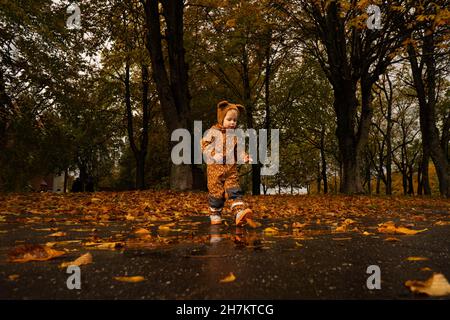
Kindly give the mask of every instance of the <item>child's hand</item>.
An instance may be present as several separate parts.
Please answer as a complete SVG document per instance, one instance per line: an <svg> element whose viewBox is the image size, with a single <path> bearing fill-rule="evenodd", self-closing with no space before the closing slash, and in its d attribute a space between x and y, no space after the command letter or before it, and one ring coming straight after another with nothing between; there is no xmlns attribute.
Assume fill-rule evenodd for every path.
<svg viewBox="0 0 450 320"><path fill-rule="evenodd" d="M244 157L244 163L248 163L253 161L253 159L247 154L245 154Z"/></svg>

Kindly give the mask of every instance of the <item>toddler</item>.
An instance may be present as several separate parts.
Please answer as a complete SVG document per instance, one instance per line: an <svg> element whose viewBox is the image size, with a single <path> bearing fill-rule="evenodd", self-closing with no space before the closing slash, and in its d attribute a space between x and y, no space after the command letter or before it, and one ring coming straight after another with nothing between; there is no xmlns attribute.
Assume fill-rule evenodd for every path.
<svg viewBox="0 0 450 320"><path fill-rule="evenodd" d="M228 101L223 101L218 103L217 108L217 117L218 123L212 126L206 135L201 141L201 148L206 157L213 163L207 163L207 170L208 200L211 224L215 225L221 223L222 210L226 199L230 200L230 208L235 217L235 222L238 227L242 225L252 216L252 211L242 199L243 194L239 184L239 177L237 169L237 137L234 137L232 143L228 142L228 145L232 146L232 150L227 150L226 129L236 129L239 114L245 110L242 105L229 103ZM239 155L246 163L252 160L248 154L244 153ZM230 155L234 157L234 161L226 160ZM217 149L224 151L217 153Z"/></svg>

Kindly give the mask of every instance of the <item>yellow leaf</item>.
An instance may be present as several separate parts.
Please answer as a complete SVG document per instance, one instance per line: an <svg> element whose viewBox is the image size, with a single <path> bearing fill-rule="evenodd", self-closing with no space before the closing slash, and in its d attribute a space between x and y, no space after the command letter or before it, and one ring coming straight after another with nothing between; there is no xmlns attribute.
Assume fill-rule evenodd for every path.
<svg viewBox="0 0 450 320"><path fill-rule="evenodd" d="M63 237L67 235L66 233L62 232L55 232L57 233L53 233L47 236L48 237Z"/></svg>
<svg viewBox="0 0 450 320"><path fill-rule="evenodd" d="M428 258L424 257L409 257L405 260L412 261L424 261L429 260Z"/></svg>
<svg viewBox="0 0 450 320"><path fill-rule="evenodd" d="M18 279L19 277L19 275L15 274L11 275L9 275L8 278L9 280L14 281Z"/></svg>
<svg viewBox="0 0 450 320"><path fill-rule="evenodd" d="M434 223L434 225L441 226L443 226L450 225L450 221L436 221L438 222Z"/></svg>
<svg viewBox="0 0 450 320"><path fill-rule="evenodd" d="M85 246L94 247L98 249L118 249L124 246L125 245L121 242L106 242L102 243L92 242L89 242L85 243Z"/></svg>
<svg viewBox="0 0 450 320"><path fill-rule="evenodd" d="M385 239L384 240L384 241L395 242L401 241L400 240L400 239L393 237L389 237Z"/></svg>
<svg viewBox="0 0 450 320"><path fill-rule="evenodd" d="M220 280L220 283L226 283L235 281L236 278L232 272L230 272L230 274L226 277L225 278Z"/></svg>
<svg viewBox="0 0 450 320"><path fill-rule="evenodd" d="M150 233L150 231L146 229L142 228L140 228L135 231L134 232L135 234L142 235L146 235Z"/></svg>
<svg viewBox="0 0 450 320"><path fill-rule="evenodd" d="M264 233L270 235L274 235L278 233L278 229L270 227L266 227L268 228L264 229Z"/></svg>
<svg viewBox="0 0 450 320"><path fill-rule="evenodd" d="M145 280L145 278L141 276L132 276L130 277L114 277L115 280L123 282L134 283L140 282Z"/></svg>
<svg viewBox="0 0 450 320"><path fill-rule="evenodd" d="M335 230L335 232L345 232L347 230L347 226L345 225L344 225L337 227Z"/></svg>
<svg viewBox="0 0 450 320"><path fill-rule="evenodd" d="M443 274L438 273L434 273L432 277L425 281L411 280L406 281L405 284L413 293L421 293L425 294L429 296L445 296L450 294L450 286L447 280Z"/></svg>
<svg viewBox="0 0 450 320"><path fill-rule="evenodd" d="M307 224L308 223L303 223L303 224L298 222L294 222L292 225L293 228L304 228Z"/></svg>
<svg viewBox="0 0 450 320"><path fill-rule="evenodd" d="M161 231L170 231L171 229L171 227L175 226L175 223L169 223L167 224L161 225L157 228Z"/></svg>
<svg viewBox="0 0 450 320"><path fill-rule="evenodd" d="M418 233L425 231L429 229L415 230L409 229L405 227L396 227L394 223L395 222L389 221L385 223L383 223L378 225L378 232L383 233L399 234L410 235L414 235Z"/></svg>
<svg viewBox="0 0 450 320"><path fill-rule="evenodd" d="M344 222L344 224L349 225L354 223L357 222L351 219L346 219Z"/></svg>
<svg viewBox="0 0 450 320"><path fill-rule="evenodd" d="M92 256L90 253L86 253L75 260L71 262L65 262L60 265L61 268L65 268L72 265L79 266L88 264L92 263Z"/></svg>

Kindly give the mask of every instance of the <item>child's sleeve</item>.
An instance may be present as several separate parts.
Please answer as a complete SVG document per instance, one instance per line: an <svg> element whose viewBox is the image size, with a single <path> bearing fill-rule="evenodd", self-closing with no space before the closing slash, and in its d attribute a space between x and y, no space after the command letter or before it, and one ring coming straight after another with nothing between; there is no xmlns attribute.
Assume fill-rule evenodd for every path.
<svg viewBox="0 0 450 320"><path fill-rule="evenodd" d="M214 140L214 136L212 134L208 133L205 137L202 138L200 143L202 152L204 153L205 151L207 146L211 144Z"/></svg>

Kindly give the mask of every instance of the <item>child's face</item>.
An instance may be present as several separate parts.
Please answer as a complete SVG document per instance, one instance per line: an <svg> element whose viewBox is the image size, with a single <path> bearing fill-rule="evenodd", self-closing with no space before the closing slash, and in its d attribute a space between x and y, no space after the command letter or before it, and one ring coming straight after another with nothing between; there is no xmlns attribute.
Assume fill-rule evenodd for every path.
<svg viewBox="0 0 450 320"><path fill-rule="evenodd" d="M227 129L232 129L236 128L238 116L238 114L236 110L229 110L225 116L223 123L223 127Z"/></svg>

